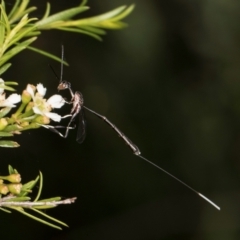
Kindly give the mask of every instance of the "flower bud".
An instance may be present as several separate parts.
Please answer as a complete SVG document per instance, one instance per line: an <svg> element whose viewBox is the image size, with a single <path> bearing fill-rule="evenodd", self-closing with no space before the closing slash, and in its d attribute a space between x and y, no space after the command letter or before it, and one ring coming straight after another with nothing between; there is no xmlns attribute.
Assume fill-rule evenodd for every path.
<svg viewBox="0 0 240 240"><path fill-rule="evenodd" d="M0 176L0 178L8 181L14 183L20 183L21 181L21 175L19 174L10 174L10 175L3 177Z"/></svg>
<svg viewBox="0 0 240 240"><path fill-rule="evenodd" d="M7 185L9 192L10 192L15 195L21 194L20 193L22 188L22 184L20 183L10 183L12 184L7 184Z"/></svg>
<svg viewBox="0 0 240 240"><path fill-rule="evenodd" d="M9 191L8 187L4 184L0 184L0 194L2 194L6 195Z"/></svg>
<svg viewBox="0 0 240 240"><path fill-rule="evenodd" d="M35 93L36 89L36 87L34 85L30 84L28 84L26 88L26 91L30 93L32 95Z"/></svg>
<svg viewBox="0 0 240 240"><path fill-rule="evenodd" d="M25 112L27 112L31 110L32 110L33 106L34 108L34 103L33 102L29 102L25 109Z"/></svg>
<svg viewBox="0 0 240 240"><path fill-rule="evenodd" d="M30 93L26 90L23 90L22 97L21 95L22 103L26 104L30 102L31 98L32 98Z"/></svg>
<svg viewBox="0 0 240 240"><path fill-rule="evenodd" d="M12 124L14 125L9 125L3 130L6 132L12 132L17 131L22 129L22 127L17 124Z"/></svg>
<svg viewBox="0 0 240 240"><path fill-rule="evenodd" d="M36 129L41 127L41 125L35 122L33 122L30 124L29 125L28 127L25 128L30 129Z"/></svg>
<svg viewBox="0 0 240 240"><path fill-rule="evenodd" d="M50 123L50 119L49 118L45 116L40 115L38 116L34 119L34 122L41 124L44 124L45 125Z"/></svg>
<svg viewBox="0 0 240 240"><path fill-rule="evenodd" d="M29 126L29 122L23 122L19 125L24 128L28 126Z"/></svg>
<svg viewBox="0 0 240 240"><path fill-rule="evenodd" d="M0 131L4 129L8 124L7 120L5 118L1 118L0 121Z"/></svg>

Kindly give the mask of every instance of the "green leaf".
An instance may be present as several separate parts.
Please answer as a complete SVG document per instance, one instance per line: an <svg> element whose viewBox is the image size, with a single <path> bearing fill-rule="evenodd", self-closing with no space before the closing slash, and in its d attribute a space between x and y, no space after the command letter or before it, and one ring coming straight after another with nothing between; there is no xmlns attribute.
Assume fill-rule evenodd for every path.
<svg viewBox="0 0 240 240"><path fill-rule="evenodd" d="M11 28L10 25L7 15L5 11L5 6L1 4L0 6L1 12L1 21L3 22L2 27L6 28L4 29L4 33L2 41L3 40L5 37L5 30L7 30L7 34L9 34ZM1 46L2 44L4 41L1 42Z"/></svg>
<svg viewBox="0 0 240 240"><path fill-rule="evenodd" d="M47 225L54 228L61 230L62 230L62 228L56 225L50 223L46 221L32 215L28 213L23 210L20 210L17 208L10 207L13 209L23 214L24 215L25 215L37 221Z"/></svg>
<svg viewBox="0 0 240 240"><path fill-rule="evenodd" d="M85 6L87 4L88 0L83 0L81 4L80 3L80 7Z"/></svg>
<svg viewBox="0 0 240 240"><path fill-rule="evenodd" d="M58 206L52 205L38 205L40 206L35 206L31 209L35 208L34 209L42 210L45 209L43 210L47 209L51 209L56 207Z"/></svg>
<svg viewBox="0 0 240 240"><path fill-rule="evenodd" d="M42 215L47 218L53 221L66 227L68 227L68 225L61 221L50 216L46 214L41 211L38 210L34 208L30 209L40 214L41 215Z"/></svg>
<svg viewBox="0 0 240 240"><path fill-rule="evenodd" d="M41 172L39 172L39 188L38 193L36 197L33 202L37 202L41 194L43 185L43 176Z"/></svg>
<svg viewBox="0 0 240 240"><path fill-rule="evenodd" d="M17 82L9 81L5 81L4 84L7 85L13 85L17 86L19 84Z"/></svg>
<svg viewBox="0 0 240 240"><path fill-rule="evenodd" d="M19 5L20 0L16 0L14 5L11 11L8 15L8 18L11 19L11 18L15 13Z"/></svg>
<svg viewBox="0 0 240 240"><path fill-rule="evenodd" d="M5 206L5 207L18 211L24 211L24 209L20 206Z"/></svg>
<svg viewBox="0 0 240 240"><path fill-rule="evenodd" d="M22 15L22 14L25 10L26 9L29 2L29 0L22 0L21 5L20 3L20 7L19 5L17 9L19 11L16 11L15 15Z"/></svg>
<svg viewBox="0 0 240 240"><path fill-rule="evenodd" d="M4 128L4 132L8 132L21 131L23 128L17 124L10 124Z"/></svg>
<svg viewBox="0 0 240 240"><path fill-rule="evenodd" d="M12 212L8 210L1 207L0 206L0 210L1 210L7 213L11 213Z"/></svg>
<svg viewBox="0 0 240 240"><path fill-rule="evenodd" d="M105 21L106 20L110 21L110 19L121 13L126 7L127 6L122 6L120 7L119 7L106 13L99 15L98 15L94 17L86 18L81 20L75 21L80 25L98 25L101 21Z"/></svg>
<svg viewBox="0 0 240 240"><path fill-rule="evenodd" d="M5 52L7 48L12 45L12 41L15 37L15 36L20 30L21 29L28 23L28 20L27 15L23 17L19 23L15 26L14 27L11 31L8 32L5 38L5 40L1 50L1 55Z"/></svg>
<svg viewBox="0 0 240 240"><path fill-rule="evenodd" d="M111 21L118 21L126 17L127 16L134 10L135 6L134 4L131 5L124 10L122 11L123 12L117 15L113 18L111 18Z"/></svg>
<svg viewBox="0 0 240 240"><path fill-rule="evenodd" d="M0 132L0 137L10 137L14 135L12 133L4 132Z"/></svg>
<svg viewBox="0 0 240 240"><path fill-rule="evenodd" d="M23 42L18 44L13 48L12 48L4 54L5 55L0 58L0 66L11 58L15 55L22 51L23 50L34 41L38 38L36 37L32 37L34 38L31 38Z"/></svg>
<svg viewBox="0 0 240 240"><path fill-rule="evenodd" d="M38 8L36 7L31 7L27 9L23 12L22 13L22 14L19 18L24 15L26 14L30 14L29 13L34 11Z"/></svg>
<svg viewBox="0 0 240 240"><path fill-rule="evenodd" d="M2 11L3 7L1 7L0 23L0 45L1 47L4 41L5 33L5 21L3 15L3 9Z"/></svg>
<svg viewBox="0 0 240 240"><path fill-rule="evenodd" d="M88 31L75 28L71 28L67 27L63 28L65 27L60 27L56 29L60 30L69 31L71 32L82 33L90 36L100 41L102 41L102 38L100 37L96 34L92 33Z"/></svg>
<svg viewBox="0 0 240 240"><path fill-rule="evenodd" d="M69 65L66 61L62 61L62 59L56 56L45 51L41 50L40 49L29 46L27 46L27 50L28 49L32 51L36 52L45 56L52 59L64 64L64 65L69 66Z"/></svg>
<svg viewBox="0 0 240 240"><path fill-rule="evenodd" d="M17 142L11 141L6 141L2 140L1 142L0 140L0 147L6 147L10 148L19 147L20 146Z"/></svg>
<svg viewBox="0 0 240 240"><path fill-rule="evenodd" d="M77 7L62 11L52 15L50 13L51 5L47 3L45 12L41 20L38 21L34 18L28 19L28 14L36 9L35 7L28 7L30 0L17 0L7 17L5 10L4 2L0 5L1 9L0 17L0 74L6 71L10 64L1 68L1 66L18 53L26 48L51 58L59 62L63 62L59 58L51 54L36 48L28 46L37 39L32 39L32 36L38 36L41 32L41 30L50 29L54 28L60 30L85 34L93 37L98 40L101 40L101 36L107 33L101 28L110 29L118 29L128 26L124 23L119 21L127 16L134 9L134 5L128 6L123 6L115 9L104 14L89 18L77 20L70 20L75 16L89 9L90 8L86 6L87 0L83 0L81 4ZM21 42L25 37L30 38L25 41ZM35 24L31 22L36 21ZM13 47L14 44L18 46ZM17 22L13 24L16 20ZM2 42L2 49L1 47Z"/></svg>
<svg viewBox="0 0 240 240"><path fill-rule="evenodd" d="M27 19L29 20L25 19L24 21L24 16L23 18L19 24L13 29L9 35L14 35L11 38L11 39L5 48L7 49L8 48L17 42L21 39L25 37L29 33L35 30L35 26L31 27L26 27L20 31L20 29L24 27L24 25L28 24L29 22L34 20L33 18L31 19Z"/></svg>
<svg viewBox="0 0 240 240"><path fill-rule="evenodd" d="M6 202L22 202L31 200L31 198L29 197L14 197L16 198L11 198L7 200L3 201Z"/></svg>
<svg viewBox="0 0 240 240"><path fill-rule="evenodd" d="M51 24L56 22L66 20L64 19L69 19L74 16L80 13L88 10L89 8L90 7L81 6L79 7L77 7L69 9L68 10L62 11L56 14L54 14L46 18L39 21L35 24L38 29L42 29L51 28Z"/></svg>
<svg viewBox="0 0 240 240"><path fill-rule="evenodd" d="M11 165L8 165L8 168L9 174L14 174L15 172L15 171Z"/></svg>
<svg viewBox="0 0 240 240"><path fill-rule="evenodd" d="M15 91L15 89L11 87L4 85L0 85L2 89L4 89L10 91Z"/></svg>
<svg viewBox="0 0 240 240"><path fill-rule="evenodd" d="M31 7L27 9L27 6L29 2L29 0L22 0L20 5L18 0L17 2L17 6L16 3L13 8L14 11L11 11L11 13L9 15L10 22L12 23L16 21L22 17L23 16L37 9L35 8L37 7Z"/></svg>
<svg viewBox="0 0 240 240"><path fill-rule="evenodd" d="M26 33L24 37L28 37L37 36L41 34L41 32L39 31L33 30L35 31L32 31L28 33Z"/></svg>
<svg viewBox="0 0 240 240"><path fill-rule="evenodd" d="M0 118L4 117L6 115L10 112L12 108L8 107L4 107L6 108L2 108L0 111Z"/></svg>
<svg viewBox="0 0 240 240"><path fill-rule="evenodd" d="M102 28L109 29L120 29L124 28L128 26L126 23L120 22L115 22L109 21L105 20L107 21L100 22L98 26Z"/></svg>
<svg viewBox="0 0 240 240"><path fill-rule="evenodd" d="M44 12L44 15L41 20L42 20L48 17L50 13L51 6L50 3L47 2L45 14Z"/></svg>
<svg viewBox="0 0 240 240"><path fill-rule="evenodd" d="M2 75L11 65L11 63L7 63L1 67L0 70L0 75ZM0 32L0 34L1 34L1 33Z"/></svg>
<svg viewBox="0 0 240 240"><path fill-rule="evenodd" d="M88 26L81 26L78 28L82 29L87 30L87 31L101 35L105 35L106 33L106 31L102 29L96 27Z"/></svg>
<svg viewBox="0 0 240 240"><path fill-rule="evenodd" d="M40 202L47 202L56 201L60 201L61 199L61 197L53 197L51 198L45 199L41 199Z"/></svg>
<svg viewBox="0 0 240 240"><path fill-rule="evenodd" d="M27 195L31 189L35 186L39 179L39 177L38 175L36 179L31 181L27 183L22 186L21 192L18 196L18 197L22 197Z"/></svg>
<svg viewBox="0 0 240 240"><path fill-rule="evenodd" d="M26 190L31 189L35 186L37 182L39 177L38 176L35 180L29 181L29 182L24 184L22 187L23 190Z"/></svg>

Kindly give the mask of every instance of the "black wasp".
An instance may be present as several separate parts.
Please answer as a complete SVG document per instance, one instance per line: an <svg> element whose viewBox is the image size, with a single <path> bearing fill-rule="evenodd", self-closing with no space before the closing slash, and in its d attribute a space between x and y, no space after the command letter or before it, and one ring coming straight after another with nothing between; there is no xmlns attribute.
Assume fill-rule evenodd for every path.
<svg viewBox="0 0 240 240"><path fill-rule="evenodd" d="M63 62L61 65L61 72L60 81L57 89L60 91L67 89L69 90L71 96L71 100L66 103L72 104L72 108L70 114L70 120L67 126L48 126L47 128L65 138L68 136L69 130L76 127L71 127L72 122L76 119L78 115L79 121L76 141L81 144L84 140L86 135L86 124L84 114L84 109L90 112L95 115L109 125L119 136L133 152L133 154L157 168L173 178L194 192L199 196L208 202L212 205L217 209L220 210L220 207L213 202L202 194L191 187L179 179L162 168L141 155L139 148L119 129L110 121L104 116L100 114L85 106L84 103L83 94L78 91L75 92L72 90L70 82L62 80L63 72ZM60 133L56 128L66 128L65 134ZM64 53L64 49L62 45L62 63L63 61Z"/></svg>

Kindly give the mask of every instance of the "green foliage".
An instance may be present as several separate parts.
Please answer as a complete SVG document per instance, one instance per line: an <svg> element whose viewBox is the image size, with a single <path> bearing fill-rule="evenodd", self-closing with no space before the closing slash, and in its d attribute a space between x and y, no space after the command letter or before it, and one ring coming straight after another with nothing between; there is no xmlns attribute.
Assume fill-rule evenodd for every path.
<svg viewBox="0 0 240 240"><path fill-rule="evenodd" d="M9 176L0 176L0 210L10 214L12 209L35 220L42 223L54 228L61 230L60 225L67 227L67 224L46 214L45 212L41 211L47 209L55 207L61 204L70 204L74 202L76 198L61 200L61 197L55 197L47 199L39 200L42 191L43 183L43 176L41 172L39 174L36 179L22 185L21 183L21 179L20 175L16 169L14 169L9 165ZM39 187L37 195L32 202L29 195L39 181ZM47 220L41 218L26 212L26 208L46 218ZM14 192L13 189L19 190ZM48 221L50 221L57 223L55 224ZM4 182L6 180L11 183ZM12 187L15 186L15 188Z"/></svg>
<svg viewBox="0 0 240 240"><path fill-rule="evenodd" d="M14 5L10 10L6 9L5 2L2 0L0 6L0 76L11 67L10 59L23 50L28 49L53 59L62 63L62 60L58 57L32 46L32 43L36 41L43 30L50 30L54 29L64 31L80 33L88 35L98 40L102 40L101 36L105 34L108 29L116 30L124 28L128 25L121 21L134 10L134 5L128 6L122 6L106 13L93 17L80 19L75 16L90 9L86 6L87 0L83 0L79 6L50 15L51 5L47 3L45 14L40 20L34 17L29 18L29 13L36 11L36 6L28 7L30 0L16 0ZM7 147L11 148L18 147L19 143L9 140L1 139L12 137L16 134L20 134L22 131L46 126L53 118L46 116L54 107L50 105L44 97L46 88L41 95L39 90L36 94L36 87L29 84L23 92L21 96L14 93L7 97L5 91L16 91L12 86L17 85L17 82L12 82L4 81L0 77L0 147ZM55 207L61 204L72 204L77 198L72 198L63 200L59 197L39 200L41 195L43 184L43 177L41 172L36 179L24 184L21 183L20 174L9 165L9 176L0 176L0 210L10 214L13 209L33 219L56 229L62 229L58 225L67 226L66 224L46 214L43 210ZM31 201L30 194L38 182L39 188L37 195L34 200ZM46 219L46 220L26 212L26 209L33 211ZM9 112L15 107L17 103L21 103L13 114L8 116ZM37 106L39 107L38 112L33 109ZM63 61L66 66L68 64Z"/></svg>
<svg viewBox="0 0 240 240"><path fill-rule="evenodd" d="M79 6L50 15L51 6L48 2L44 16L39 20L36 18L29 18L28 14L36 9L36 7L28 7L30 0L17 0L9 13L6 9L4 1L0 4L1 15L0 13L0 74L7 70L11 65L7 62L14 56L25 49L29 49L53 59L57 61L61 62L60 58L44 51L30 46L33 42L37 40L39 34L44 30L49 30L54 29L79 33L86 34L98 40L102 40L101 36L107 33L104 29L120 29L125 27L128 25L120 20L124 18L132 12L134 8L134 5L128 6L122 6L115 9L104 14L84 19L73 19L79 14L90 9L86 5L87 1L84 0ZM65 61L64 64L68 64Z"/></svg>
<svg viewBox="0 0 240 240"><path fill-rule="evenodd" d="M28 14L36 9L36 7L28 7L30 0L17 0L11 10L7 12L4 1L1 2L0 7L0 75L10 68L11 63L7 62L14 56L23 50L28 49L53 59L62 63L60 58L40 49L30 46L33 42L37 40L39 34L44 30L49 30L54 29L86 34L100 40L102 35L106 34L105 29L120 29L128 25L120 21L134 10L134 5L128 6L122 6L103 14L88 18L82 19L74 18L79 14L90 9L86 5L87 1L84 0L79 6L50 15L51 6L48 2L44 16L39 20L36 18L29 18ZM38 128L44 124L35 121L40 119L27 104L30 100L26 102L23 101L15 113L10 116L12 117L6 117L13 106L7 104L8 100L5 96L4 90L12 91L16 90L10 85L18 85L14 82L4 82L1 78L0 87L0 107L3 107L0 111L0 137L10 137L23 131L26 130ZM0 140L0 147L17 147L20 145L14 141L6 140ZM63 60L64 65L68 64Z"/></svg>

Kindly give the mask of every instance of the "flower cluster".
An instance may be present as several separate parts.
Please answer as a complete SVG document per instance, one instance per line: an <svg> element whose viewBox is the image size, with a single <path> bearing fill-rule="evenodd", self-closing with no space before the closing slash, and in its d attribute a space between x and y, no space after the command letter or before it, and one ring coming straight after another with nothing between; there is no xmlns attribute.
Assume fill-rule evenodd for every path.
<svg viewBox="0 0 240 240"><path fill-rule="evenodd" d="M40 83L36 86L28 84L26 88L23 92L21 96L18 94L11 94L6 98L5 90L15 91L8 85L16 85L16 83L10 82L6 82L2 79L0 79L0 108L1 106L0 115L0 137L10 137L14 134L19 134L25 130L34 129L49 124L51 120L57 122L61 122L62 117L58 114L51 111L56 108L58 109L62 107L65 103L65 101L61 95L57 94L53 95L48 99L44 98L46 92L46 88ZM1 147L15 147L19 146L16 142L8 141L2 141L1 139L0 144ZM15 113L14 113L9 117L5 117L20 101L21 104Z"/></svg>
<svg viewBox="0 0 240 240"><path fill-rule="evenodd" d="M44 97L46 93L46 88L44 88L42 84L37 84L37 87L36 87L32 85L28 84L26 89L24 93L23 94L23 98L25 97L24 95L26 94L28 99L28 93L31 97L33 102L31 102L33 111L36 115L40 115L57 122L60 122L61 118L59 114L51 112L53 108L60 108L64 105L65 101L60 94L56 94L52 96L47 100ZM37 89L37 92L34 91Z"/></svg>
<svg viewBox="0 0 240 240"><path fill-rule="evenodd" d="M21 178L20 174L16 173L14 173L7 176L0 176L0 194L1 194L5 195L10 192L12 195L16 195L20 193L22 188L21 179ZM6 180L11 183L5 183L4 180Z"/></svg>
<svg viewBox="0 0 240 240"><path fill-rule="evenodd" d="M0 107L8 107L13 108L11 107L16 107L16 105L13 105L21 101L21 96L18 94L11 94L6 100L6 93L4 91L5 86L6 86L3 79L0 78Z"/></svg>
<svg viewBox="0 0 240 240"><path fill-rule="evenodd" d="M40 199L41 194L43 186L43 176L41 172L39 174L35 179L28 182L24 184L21 183L21 176L16 169L14 169L9 165L9 176L0 176L0 210L9 213L14 210L22 214L42 223L60 230L62 229L59 225L67 227L67 224L46 214L43 210L51 208L64 204L71 204L76 201L76 197L64 199L60 197L53 197L46 199ZM37 196L32 201L31 197L32 189L37 185L35 184L39 183ZM28 209L40 215L40 217L33 215L26 211Z"/></svg>

